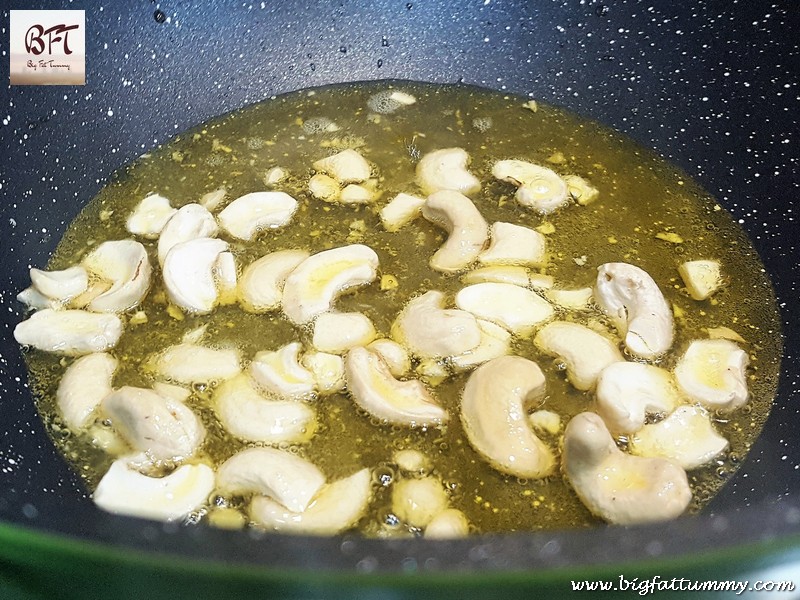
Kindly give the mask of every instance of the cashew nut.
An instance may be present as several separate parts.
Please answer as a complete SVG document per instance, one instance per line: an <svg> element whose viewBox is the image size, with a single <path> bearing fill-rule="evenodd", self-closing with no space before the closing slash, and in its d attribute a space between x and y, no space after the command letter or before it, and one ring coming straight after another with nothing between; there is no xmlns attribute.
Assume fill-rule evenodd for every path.
<svg viewBox="0 0 800 600"><path fill-rule="evenodd" d="M658 413L670 413L681 401L671 373L657 366L633 362L617 362L609 365L601 372L597 380L596 394L597 400L597 411L604 420L609 429L615 433L632 433L640 430L644 425L646 416Z"/></svg>
<svg viewBox="0 0 800 600"><path fill-rule="evenodd" d="M316 416L310 405L292 400L280 400L265 398L255 388L249 376L241 374L220 384L214 393L215 411L224 427L234 436L245 441L261 442L270 444L307 442L317 429Z"/></svg>
<svg viewBox="0 0 800 600"><path fill-rule="evenodd" d="M391 201L380 210L380 218L385 229L390 232L396 232L421 214L423 205L425 204L426 200L422 198L404 193L400 193Z"/></svg>
<svg viewBox="0 0 800 600"><path fill-rule="evenodd" d="M210 238L216 236L218 232L217 222L209 211L198 203L190 203L180 208L167 222L160 233L157 250L159 263L163 266L170 249L181 243L200 238Z"/></svg>
<svg viewBox="0 0 800 600"><path fill-rule="evenodd" d="M233 236L241 240L250 241L261 231L265 229L273 229L286 225L291 219L297 209L298 202L285 192L274 191L248 193L234 200L219 213L218 220L223 229Z"/></svg>
<svg viewBox="0 0 800 600"><path fill-rule="evenodd" d="M393 424L416 426L440 425L448 420L448 415L422 383L416 380L401 381L394 378L383 360L376 354L362 347L351 348L345 357L345 372L347 387L356 404L373 416Z"/></svg>
<svg viewBox="0 0 800 600"><path fill-rule="evenodd" d="M425 218L448 232L448 238L430 260L430 266L435 270L449 273L463 270L478 257L488 239L488 225L471 200L459 192L446 190L431 194L422 209L422 214Z"/></svg>
<svg viewBox="0 0 800 600"><path fill-rule="evenodd" d="M470 158L467 152L460 148L448 148L433 151L423 156L417 166L416 171L417 181L424 194L429 195L442 190L449 190L468 195L476 193L481 189L480 181L467 170Z"/></svg>
<svg viewBox="0 0 800 600"><path fill-rule="evenodd" d="M293 342L282 347L275 351L261 351L255 355L250 366L250 373L257 385L269 394L288 399L302 399L310 397L316 389L316 383L313 374L306 369L300 364L299 356L302 346L299 342Z"/></svg>
<svg viewBox="0 0 800 600"><path fill-rule="evenodd" d="M325 477L315 465L291 452L267 447L258 447L242 450L224 462L217 471L217 487L220 492L233 495L241 495L256 494L271 497L285 507L294 512L302 512L307 509L312 499L320 490L325 483Z"/></svg>
<svg viewBox="0 0 800 600"><path fill-rule="evenodd" d="M479 254L478 261L484 265L504 265L543 266L546 261L546 240L544 235L530 228L506 222L494 222L490 228L490 246Z"/></svg>
<svg viewBox="0 0 800 600"><path fill-rule="evenodd" d="M537 364L520 356L504 356L484 363L471 374L464 388L461 405L461 420L468 439L473 448L497 470L523 478L544 478L553 471L555 464L553 453L533 432L528 422L527 405L543 395L545 390L545 378Z"/></svg>
<svg viewBox="0 0 800 600"><path fill-rule="evenodd" d="M629 446L632 453L641 456L666 458L674 461L687 470L695 469L709 463L727 449L729 442L714 429L707 411L697 406L679 406L670 416L657 423L646 425L629 439Z"/></svg>
<svg viewBox="0 0 800 600"><path fill-rule="evenodd" d="M313 168L317 171L326 173L332 177L341 184L354 183L359 183L369 179L371 170L369 164L363 156L356 151L351 149L347 149L332 156L326 157L313 163Z"/></svg>
<svg viewBox="0 0 800 600"><path fill-rule="evenodd" d="M456 539L466 537L469 532L469 522L466 516L462 511L452 508L447 508L439 513L430 520L424 531L424 538L429 539Z"/></svg>
<svg viewBox="0 0 800 600"><path fill-rule="evenodd" d="M210 212L216 210L223 202L227 194L227 190L224 186L203 194L199 199L198 203Z"/></svg>
<svg viewBox="0 0 800 600"><path fill-rule="evenodd" d="M411 368L411 360L409 354L403 346L392 340L385 338L381 338L373 341L366 346L367 349L379 355L386 364L391 374L395 377L401 377L406 374Z"/></svg>
<svg viewBox="0 0 800 600"><path fill-rule="evenodd" d="M518 187L515 197L519 204L533 209L542 214L549 214L569 202L568 188L566 182L556 173L550 169L528 162L517 160L504 160L496 162L491 172L495 178L512 183Z"/></svg>
<svg viewBox="0 0 800 600"><path fill-rule="evenodd" d="M30 268L30 277L33 289L57 304L63 304L82 293L86 290L89 284L88 274L84 266L73 266L63 270L53 271L47 271L34 268Z"/></svg>
<svg viewBox="0 0 800 600"><path fill-rule="evenodd" d="M552 302L563 309L581 311L588 310L591 306L593 295L593 290L589 287L576 289L559 289L553 288L545 291L545 296Z"/></svg>
<svg viewBox="0 0 800 600"><path fill-rule="evenodd" d="M675 463L666 459L631 456L619 450L600 416L590 412L584 412L572 418L565 429L562 464L570 483L583 503L594 514L607 521L624 525L671 519L683 513L691 500L692 496L685 471Z"/></svg>
<svg viewBox="0 0 800 600"><path fill-rule="evenodd" d="M599 195L599 191L583 178L576 175L567 175L562 178L567 185L569 195L580 205L585 206L595 201Z"/></svg>
<svg viewBox="0 0 800 600"><path fill-rule="evenodd" d="M746 371L749 361L747 353L730 340L722 339L694 340L679 360L674 370L678 386L690 399L711 408L730 410L737 408L747 402L749 396Z"/></svg>
<svg viewBox="0 0 800 600"><path fill-rule="evenodd" d="M162 272L167 293L171 301L181 308L196 314L206 314L212 311L219 299L219 286L215 272L219 255L228 249L228 242L213 238L198 238L177 244L171 248L165 259Z"/></svg>
<svg viewBox="0 0 800 600"><path fill-rule="evenodd" d="M448 508L449 500L447 494L442 483L437 477L430 476L419 478L405 478L395 483L392 488L392 511L400 519L411 527L424 528L438 515Z"/></svg>
<svg viewBox="0 0 800 600"><path fill-rule="evenodd" d="M165 477L149 477L138 472L129 463L128 459L123 458L115 461L100 481L93 495L94 502L102 509L108 512L165 521L171 521L181 519L207 502L214 487L215 478L213 469L205 464L182 465Z"/></svg>
<svg viewBox="0 0 800 600"><path fill-rule="evenodd" d="M251 500L249 512L251 519L262 526L275 530L312 535L333 535L353 527L364 514L372 496L370 470L365 468L349 476L324 486L311 501L307 508L301 512L292 512L270 498L258 495Z"/></svg>
<svg viewBox="0 0 800 600"><path fill-rule="evenodd" d="M456 371L464 371L493 359L509 354L511 343L511 334L504 328L489 321L478 319L478 324L481 331L481 341L475 348L462 354L451 357L450 361Z"/></svg>
<svg viewBox="0 0 800 600"><path fill-rule="evenodd" d="M469 271L461 277L461 281L466 284L489 283L506 283L516 285L522 287L529 287L531 284L531 275L525 267L509 265L500 265L483 267Z"/></svg>
<svg viewBox="0 0 800 600"><path fill-rule="evenodd" d="M599 266L595 289L595 299L602 310L609 316L624 339L626 349L636 357L649 360L657 358L662 355L671 347L673 339L673 314L658 286L649 274L639 267L625 263L607 263Z"/></svg>
<svg viewBox="0 0 800 600"><path fill-rule="evenodd" d="M701 301L706 299L716 292L722 285L722 280L720 264L717 260L697 260L685 262L678 267L678 271L691 297L695 300Z"/></svg>
<svg viewBox="0 0 800 600"><path fill-rule="evenodd" d="M87 305L88 310L99 312L122 312L139 304L144 298L150 286L151 268L146 250L141 243L132 240L104 241L83 259L82 265L91 276L110 283L110 287L90 300Z"/></svg>
<svg viewBox="0 0 800 600"><path fill-rule="evenodd" d="M301 359L301 365L312 374L317 388L320 395L329 395L343 390L345 386L345 380L344 361L342 357L338 355L321 352L306 352Z"/></svg>
<svg viewBox="0 0 800 600"><path fill-rule="evenodd" d="M309 257L309 253L304 250L286 250L269 253L247 266L238 282L239 300L243 308L248 311L257 313L266 312L280 308L284 284L287 277L302 261Z"/></svg>
<svg viewBox="0 0 800 600"><path fill-rule="evenodd" d="M411 353L423 358L449 357L462 354L476 348L481 340L481 331L476 319L471 313L456 309L444 309L444 295L441 291L432 290L409 302L392 325L391 333L395 340L409 349Z"/></svg>
<svg viewBox="0 0 800 600"><path fill-rule="evenodd" d="M539 331L534 339L534 344L538 349L564 363L566 367L567 377L574 387L583 391L593 389L600 374L610 364L623 361L624 359L616 344L601 334L583 325L565 321L556 321L546 325Z"/></svg>
<svg viewBox="0 0 800 600"><path fill-rule="evenodd" d="M512 284L502 283L481 283L465 287L456 294L455 302L459 309L468 311L477 317L497 324L517 335L525 337L532 333L536 326L550 319L555 312L550 304L533 291Z"/></svg>
<svg viewBox="0 0 800 600"><path fill-rule="evenodd" d="M187 407L180 402L162 396L152 390L127 386L123 386L104 398L101 404L101 411L110 418L115 430L137 451L145 452L147 456L157 461L178 462L193 455L205 437L205 429L197 416Z"/></svg>
<svg viewBox="0 0 800 600"><path fill-rule="evenodd" d="M374 325L366 315L356 312L341 313L330 312L319 315L314 322L312 344L319 351L336 354L343 354L352 347L359 346L365 346L374 340L377 335Z"/></svg>
<svg viewBox="0 0 800 600"><path fill-rule="evenodd" d="M161 353L157 354L149 361L158 375L171 381L182 384L205 383L222 381L236 376L241 370L239 352L234 349L214 349L191 343L181 343L169 347Z"/></svg>
<svg viewBox="0 0 800 600"><path fill-rule="evenodd" d="M44 351L68 355L79 355L105 351L116 346L122 332L122 322L117 315L93 313L81 310L55 310L48 308L38 311L26 320L17 324L14 330L14 337L19 344L31 346Z"/></svg>
<svg viewBox="0 0 800 600"><path fill-rule="evenodd" d="M170 205L169 199L157 194L150 194L140 201L126 221L126 228L130 233L150 239L156 239L172 216L178 211Z"/></svg>
<svg viewBox="0 0 800 600"><path fill-rule="evenodd" d="M56 395L57 403L61 414L68 427L79 430L89 424L91 415L100 404L102 400L112 392L112 379L118 364L117 359L106 353L93 353L77 359L67 368L59 383Z"/></svg>
<svg viewBox="0 0 800 600"><path fill-rule="evenodd" d="M376 278L379 261L377 254L367 246L355 244L323 251L313 255L301 262L288 276L283 289L282 308L285 315L296 324L305 324L321 313L329 311L337 297L341 294L372 282Z"/></svg>

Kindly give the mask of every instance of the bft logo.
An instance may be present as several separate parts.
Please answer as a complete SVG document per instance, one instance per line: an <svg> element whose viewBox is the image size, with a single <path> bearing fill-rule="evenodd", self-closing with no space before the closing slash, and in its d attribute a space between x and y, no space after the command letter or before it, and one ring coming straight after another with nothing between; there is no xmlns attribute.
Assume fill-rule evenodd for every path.
<svg viewBox="0 0 800 600"><path fill-rule="evenodd" d="M85 81L85 12L77 10L11 10L10 15L10 84L15 85L83 85Z"/></svg>
<svg viewBox="0 0 800 600"><path fill-rule="evenodd" d="M69 55L73 53L68 44L68 38L69 32L80 28L79 24L74 25L58 24L46 30L42 25L37 24L30 27L27 32L25 38L25 44L26 50L29 54L40 55L47 49L48 55L53 55L53 44L61 43L64 55ZM44 36L46 36L47 45L45 45L45 40Z"/></svg>

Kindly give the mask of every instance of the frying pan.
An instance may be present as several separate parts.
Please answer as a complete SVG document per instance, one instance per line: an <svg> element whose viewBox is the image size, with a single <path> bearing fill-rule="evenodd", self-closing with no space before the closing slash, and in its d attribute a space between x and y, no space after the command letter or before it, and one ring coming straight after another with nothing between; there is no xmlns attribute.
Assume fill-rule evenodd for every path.
<svg viewBox="0 0 800 600"><path fill-rule="evenodd" d="M128 3L11 1L9 8L86 9L87 81L85 87L5 86L0 97L0 323L0 596L5 598L284 597L298 598L521 597L537 592L552 596L568 593L572 580L662 577L710 580L800 580L800 423L797 229L800 206L797 136L800 10L795 2L710 1L705 3L471 0L455 3L430 0L359 0L335 2L132 0ZM764 432L738 473L702 514L659 525L481 536L454 542L364 540L352 535L329 539L254 534L162 524L106 514L96 509L76 476L54 450L34 409L20 352L10 333L22 316L14 295L28 284L28 267L44 265L68 223L118 168L191 125L281 92L330 83L385 78L471 84L526 95L565 107L624 132L683 168L717 198L749 234L772 279L783 316L784 351L779 392ZM2 35L7 37L9 13L3 8Z"/></svg>

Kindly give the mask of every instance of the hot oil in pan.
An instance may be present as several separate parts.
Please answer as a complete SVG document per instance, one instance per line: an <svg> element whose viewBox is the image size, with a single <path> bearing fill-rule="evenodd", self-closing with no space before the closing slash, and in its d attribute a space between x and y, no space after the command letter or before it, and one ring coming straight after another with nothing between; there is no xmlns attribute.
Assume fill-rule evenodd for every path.
<svg viewBox="0 0 800 600"><path fill-rule="evenodd" d="M607 128L553 107L524 108L520 98L469 88L398 83L418 101L391 114L377 114L369 107L369 98L388 87L386 83L338 86L280 96L203 124L146 155L114 177L72 224L48 266L53 269L75 264L100 241L129 238L124 221L143 196L156 191L177 206L196 201L204 194L224 185L230 198L265 189L264 174L277 165L290 173L277 187L299 200L300 208L289 226L261 234L254 243L230 242L240 268L264 254L280 249L301 248L314 252L351 243L365 243L379 254L382 274L395 276L398 287L382 291L377 283L339 300L337 309L365 312L380 333L388 337L392 321L410 298L432 288L453 294L463 286L458 278L430 270L428 260L444 240L443 233L421 217L394 234L383 230L377 211L399 192L419 193L414 183L415 161L430 150L451 147L466 148L472 159L470 168L484 186L473 199L487 222L507 221L546 231L550 256L545 272L564 288L592 286L600 263L619 261L635 263L652 275L676 313L676 340L660 366L671 368L691 340L708 338L707 328L726 326L741 334L750 358L750 403L732 414L715 414L715 426L730 442L730 449L710 466L688 473L695 494L690 510L699 510L729 478L762 429L775 392L780 361L779 322L771 286L754 249L728 213L683 173ZM320 425L311 442L297 449L333 480L365 466L372 468L376 494L360 529L369 536L393 531L389 484L399 474L391 456L396 449L418 449L431 459L433 473L447 485L451 505L463 511L476 531L516 531L591 525L597 523L559 474L543 480L521 481L492 469L468 444L458 418L459 396L468 374L452 376L434 390L452 417L447 427L416 430L379 424L358 410L345 392L314 401ZM185 333L207 323L206 341L221 346L237 345L245 358L307 336L278 314L252 315L234 305L219 307L210 316L196 317L168 311L153 243L145 241L154 269L154 286L139 309L147 315L147 323L129 324L113 354L121 361L113 385L151 386L152 380L142 367L149 354L179 342ZM601 192L597 200L586 206L572 205L544 218L514 203L513 187L490 176L495 160L519 158L584 177ZM71 433L60 421L53 397L58 381L69 361L34 351L27 355L41 414L60 449L93 489L113 459L85 434ZM369 206L343 206L315 200L307 191L314 161L344 148L355 148L378 167L380 198ZM558 453L563 427L573 415L592 408L592 395L574 390L555 361L536 350L529 339L517 339L512 351L536 361L547 375L547 394L542 407L561 415L561 434L542 438ZM226 434L210 406L213 389L196 385L188 404L201 415L208 432L200 457L218 464L246 445ZM677 271L679 263L698 258L718 258L726 276L726 286L709 300L697 302L687 296Z"/></svg>

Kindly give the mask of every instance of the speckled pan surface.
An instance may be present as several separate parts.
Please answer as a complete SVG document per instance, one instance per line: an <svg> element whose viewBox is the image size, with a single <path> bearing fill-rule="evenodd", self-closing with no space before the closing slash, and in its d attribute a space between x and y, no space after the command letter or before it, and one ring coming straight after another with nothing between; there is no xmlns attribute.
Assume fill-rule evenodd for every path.
<svg viewBox="0 0 800 600"><path fill-rule="evenodd" d="M800 546L800 395L797 238L800 203L800 48L800 8L796 2L599 2L588 0L515 2L483 0L453 3L430 1L285 2L249 0L234 2L16 2L9 7L86 9L87 85L80 87L3 87L0 96L0 393L0 516L7 535L22 543L16 525L102 542L223 561L358 571L410 571L539 569L703 555L716 548L779 552ZM705 515L665 526L477 539L447 546L407 542L390 545L356 540L254 539L222 531L172 530L100 513L85 499L79 481L59 458L46 437L25 386L24 366L10 332L21 317L15 294L27 284L28 266L43 266L66 225L117 168L193 124L275 94L328 83L384 78L467 83L526 95L573 110L626 133L681 166L721 201L748 232L773 279L784 316L785 356L778 401L764 434L741 471ZM7 39L9 12L3 8L0 34ZM2 77L8 77L8 55L3 45Z"/></svg>

